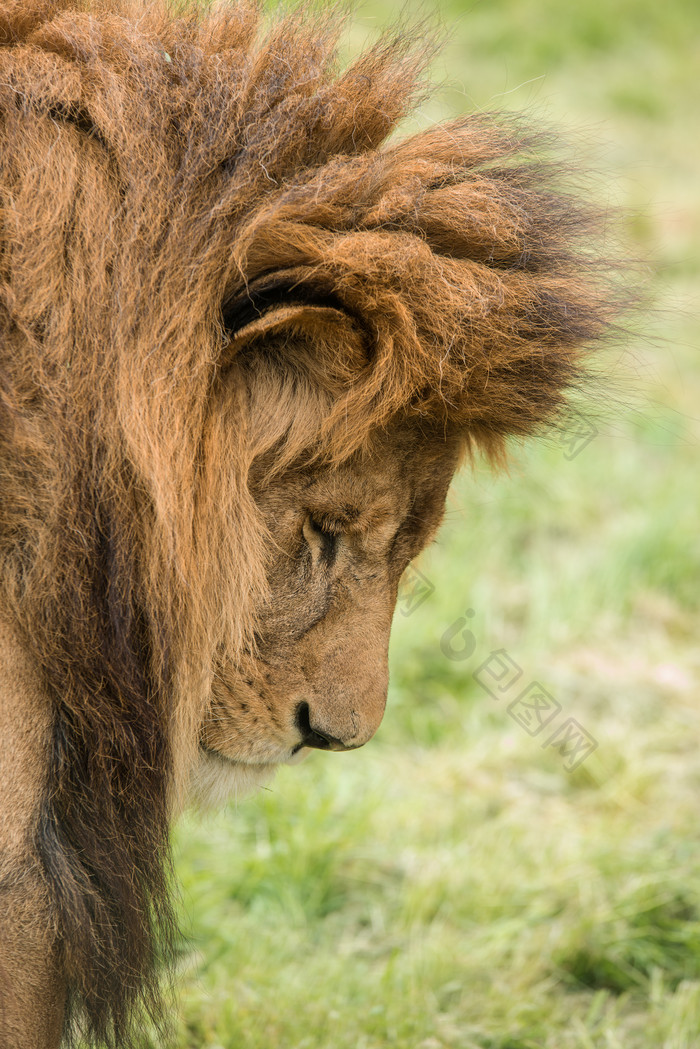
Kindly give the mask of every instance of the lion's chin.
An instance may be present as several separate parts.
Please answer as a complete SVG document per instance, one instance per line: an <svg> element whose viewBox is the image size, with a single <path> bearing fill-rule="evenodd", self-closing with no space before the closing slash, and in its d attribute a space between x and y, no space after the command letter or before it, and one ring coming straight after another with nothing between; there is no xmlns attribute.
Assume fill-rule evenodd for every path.
<svg viewBox="0 0 700 1049"><path fill-rule="evenodd" d="M205 748L200 747L199 760L190 780L189 799L190 803L201 808L208 808L220 805L232 799L238 800L252 794L268 782L274 776L277 766L273 764L250 764L234 761Z"/></svg>

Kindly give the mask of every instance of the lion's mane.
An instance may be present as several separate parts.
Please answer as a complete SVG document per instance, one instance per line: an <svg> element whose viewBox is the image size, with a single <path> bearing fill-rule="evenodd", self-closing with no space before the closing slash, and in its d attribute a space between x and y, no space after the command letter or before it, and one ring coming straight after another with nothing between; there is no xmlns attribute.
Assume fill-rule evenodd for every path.
<svg viewBox="0 0 700 1049"><path fill-rule="evenodd" d="M277 445L280 465L304 451L340 461L400 411L445 420L494 455L508 434L528 435L556 418L592 344L609 335L618 306L601 261L589 250L597 218L570 195L542 140L511 119L472 116L382 145L420 94L425 45L389 35L343 71L337 62L338 17L302 11L267 29L256 6L243 1L202 10L158 0L1 0L0 13L0 597L40 669L53 712L53 734L33 846L51 901L71 996L90 1040L126 1045L136 1008L157 1009L156 955L166 948L173 923L168 891L168 814L187 780L217 650L237 651L251 635L254 604L265 588L261 536L246 480L253 448ZM262 312L286 303L329 306L348 326L339 343L321 330L259 433L250 427L244 394L220 395L235 356L235 331Z"/></svg>

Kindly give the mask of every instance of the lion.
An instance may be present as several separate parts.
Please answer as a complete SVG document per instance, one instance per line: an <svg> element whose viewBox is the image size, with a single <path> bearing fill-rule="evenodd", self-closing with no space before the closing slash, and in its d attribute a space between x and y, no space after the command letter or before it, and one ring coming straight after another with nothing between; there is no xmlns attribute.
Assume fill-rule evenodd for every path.
<svg viewBox="0 0 700 1049"><path fill-rule="evenodd" d="M339 15L301 9L271 25L248 0L212 6L154 0L0 0L0 740L0 939L0 1044L9 1049L55 1049L61 1043L129 1047L144 1016L162 1020L160 960L167 964L176 933L171 896L169 824L183 805L253 788L307 748L343 752L366 744L382 720L386 696L388 639L401 574L438 530L450 481L459 465L480 450L497 464L509 436L528 437L560 420L570 391L587 375L590 352L613 333L620 305L604 259L594 250L598 219L569 189L565 171L550 161L547 143L511 117L472 115L401 138L388 136L421 96L427 47L406 33L388 34L344 70L338 60Z"/></svg>

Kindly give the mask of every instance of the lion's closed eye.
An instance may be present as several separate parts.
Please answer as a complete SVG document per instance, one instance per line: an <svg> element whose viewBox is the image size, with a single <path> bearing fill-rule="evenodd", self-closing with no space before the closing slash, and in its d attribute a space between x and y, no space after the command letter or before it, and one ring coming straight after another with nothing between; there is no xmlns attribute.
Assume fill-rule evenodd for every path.
<svg viewBox="0 0 700 1049"><path fill-rule="evenodd" d="M311 552L314 565L322 564L328 566L332 565L337 553L337 549L340 538L340 530L329 525L329 523L311 514L306 515L302 528L302 534L308 547Z"/></svg>

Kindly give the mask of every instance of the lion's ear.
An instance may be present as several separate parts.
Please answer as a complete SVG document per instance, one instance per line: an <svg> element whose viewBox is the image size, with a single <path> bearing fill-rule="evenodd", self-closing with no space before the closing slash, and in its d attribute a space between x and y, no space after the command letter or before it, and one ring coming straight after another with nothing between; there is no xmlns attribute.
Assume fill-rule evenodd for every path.
<svg viewBox="0 0 700 1049"><path fill-rule="evenodd" d="M370 339L360 320L330 291L292 275L291 279L276 279L248 288L245 293L228 301L223 310L223 323L229 338L226 357L230 363L242 350L273 339L278 348L278 359L283 358L313 376L315 383L333 390L339 382L343 389L368 365L370 354Z"/></svg>
<svg viewBox="0 0 700 1049"><path fill-rule="evenodd" d="M288 333L314 338L322 338L332 329L337 329L339 325L347 326L348 318L345 312L333 307L295 304L273 307L266 310L256 317L233 331L227 326L230 339L230 350L235 353L254 341L274 335Z"/></svg>
<svg viewBox="0 0 700 1049"><path fill-rule="evenodd" d="M345 311L332 290L308 279L308 275L299 269L286 271L258 280L236 294L229 296L222 309L223 324L232 341L255 337L282 327L287 323L311 323L325 314L328 320L341 319Z"/></svg>

